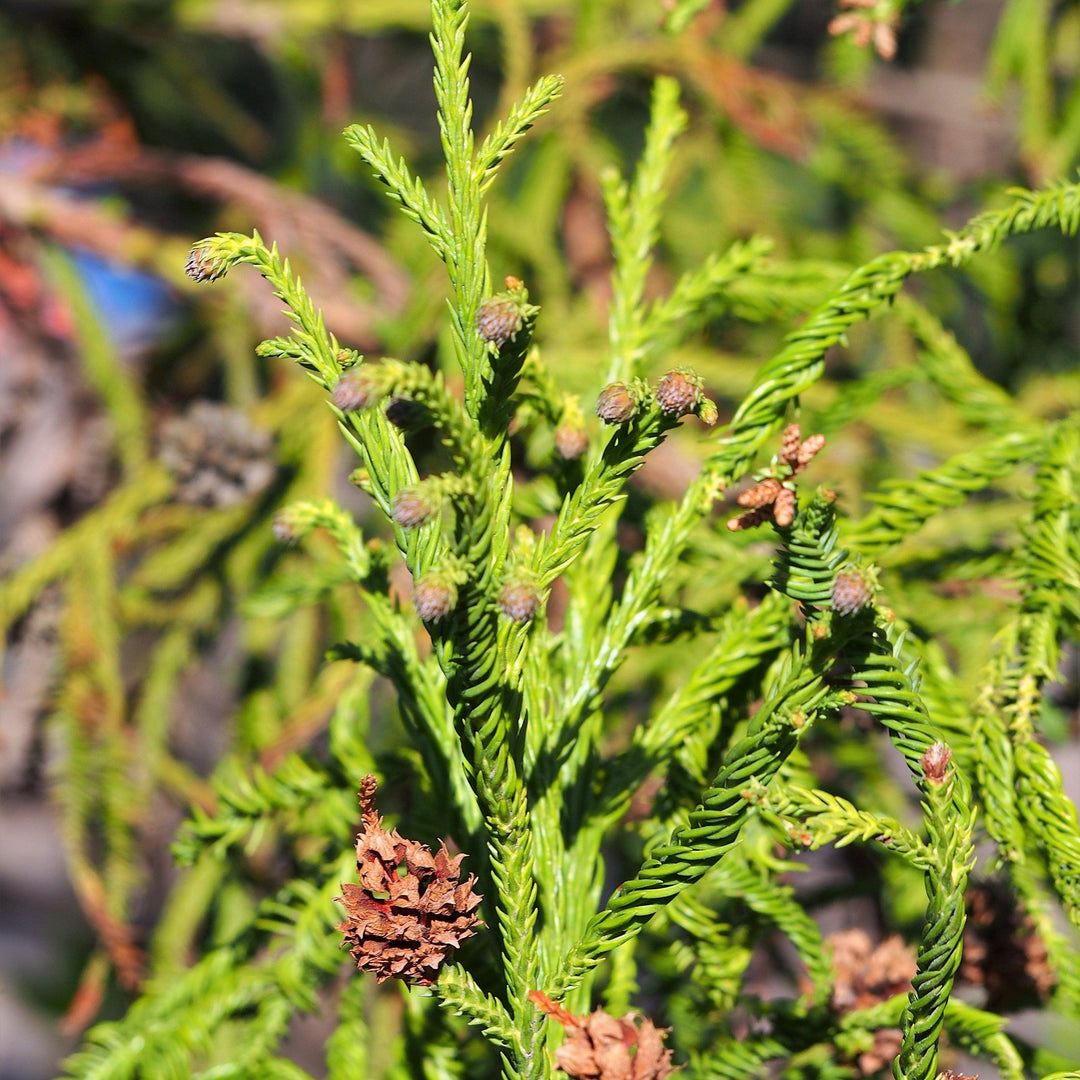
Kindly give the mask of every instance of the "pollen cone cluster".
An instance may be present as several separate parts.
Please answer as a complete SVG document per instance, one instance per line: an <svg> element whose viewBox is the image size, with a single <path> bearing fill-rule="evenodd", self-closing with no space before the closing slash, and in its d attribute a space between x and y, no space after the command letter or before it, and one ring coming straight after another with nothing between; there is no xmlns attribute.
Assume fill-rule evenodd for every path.
<svg viewBox="0 0 1080 1080"><path fill-rule="evenodd" d="M555 1054L557 1067L570 1077L594 1080L662 1080L676 1070L671 1064L672 1050L663 1047L664 1030L658 1028L647 1019L637 1019L631 1013L619 1020L599 1009L586 1017L579 1017L569 1012L540 992L534 990L529 997L537 1007L563 1025L567 1035Z"/></svg>
<svg viewBox="0 0 1080 1080"><path fill-rule="evenodd" d="M481 896L473 891L474 876L461 880L460 864L465 855L450 856L443 843L434 855L427 846L401 837L396 830L385 831L373 804L377 783L370 775L361 784L360 798L364 827L357 840L357 865L360 884L343 884L340 900L347 917L338 927L359 969L374 973L379 983L393 976L413 985L431 985L440 966L462 941L474 934Z"/></svg>
<svg viewBox="0 0 1080 1080"><path fill-rule="evenodd" d="M775 476L768 476L737 496L737 503L745 512L727 521L727 528L732 531L739 531L755 527L771 518L778 527L785 528L792 524L797 508L794 488L783 483ZM785 472L784 480L789 480L801 472L825 444L825 437L819 433L802 440L800 424L789 424L783 432L780 459L781 470Z"/></svg>

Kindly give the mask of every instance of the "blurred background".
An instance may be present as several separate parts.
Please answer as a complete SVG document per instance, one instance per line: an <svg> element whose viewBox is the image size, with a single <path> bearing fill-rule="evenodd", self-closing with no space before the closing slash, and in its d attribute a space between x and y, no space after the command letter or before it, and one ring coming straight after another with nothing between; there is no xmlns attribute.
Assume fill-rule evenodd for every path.
<svg viewBox="0 0 1080 1080"><path fill-rule="evenodd" d="M371 122L439 193L442 184L424 0L0 0L0 624L6 635L0 715L0 1080L51 1078L91 1021L121 1013L149 968L163 973L237 925L251 901L206 864L180 875L168 847L189 808L215 805L207 778L227 753L272 767L292 750L317 744L353 673L320 662L324 644L348 635L359 614L333 575L279 549L269 527L274 509L292 498L333 494L363 518L368 504L346 480L352 464L317 391L285 359L256 356L255 345L288 327L263 280L242 268L215 285L195 285L182 273L189 245L216 230L259 231L287 254L344 347L436 363L444 345L446 278L417 229L399 217L340 134L349 122ZM486 130L540 73L562 72L567 89L491 190L491 271L522 277L543 309L537 336L551 371L588 411L602 376L610 258L598 175L609 165L628 172L640 151L653 76L678 76L691 126L680 144L651 292L739 237L771 236L785 289L774 305L738 297L662 367L688 362L704 373L724 419L789 328L855 265L885 250L928 244L1015 185L1073 177L1080 143L1080 5L1017 0L835 6L827 0L476 0L468 37L477 129ZM916 287L986 375L1046 417L1079 405L1080 266L1074 241L1040 233L976 263L964 278L940 274ZM862 416L831 444L822 476L838 477L844 507L857 512L865 486L933 464L967 445L971 433L893 378L911 342L878 326L829 358L829 379L877 386ZM989 573L926 591L925 621L948 644L959 604L971 620L1003 610L1009 588ZM1073 649L1043 721L1076 795L1077 667ZM643 499L679 494L702 452L696 436L666 444L636 482ZM364 687L374 747L391 745L389 696L377 683ZM260 591L270 575L292 574L309 605L289 607ZM957 662L976 672L991 649L988 631L954 643ZM308 1062L323 1035L298 1026L296 1060ZM551 447L523 446L521 470ZM1011 529L1008 500L992 528ZM274 880L270 855L254 871Z"/></svg>

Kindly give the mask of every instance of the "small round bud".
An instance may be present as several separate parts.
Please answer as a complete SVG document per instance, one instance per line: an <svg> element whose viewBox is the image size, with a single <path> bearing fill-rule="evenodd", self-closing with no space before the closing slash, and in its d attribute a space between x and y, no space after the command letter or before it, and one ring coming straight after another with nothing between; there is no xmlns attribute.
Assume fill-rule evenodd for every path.
<svg viewBox="0 0 1080 1080"><path fill-rule="evenodd" d="M952 754L951 749L944 743L939 741L934 743L922 756L920 760L927 780L935 784L941 784L945 779Z"/></svg>
<svg viewBox="0 0 1080 1080"><path fill-rule="evenodd" d="M392 500L391 515L394 521L403 528L416 528L427 522L437 510L429 494L419 487L408 487L399 491Z"/></svg>
<svg viewBox="0 0 1080 1080"><path fill-rule="evenodd" d="M200 283L214 281L224 276L230 268L230 262L217 251L213 241L201 241L192 247L185 265L185 273L195 281Z"/></svg>
<svg viewBox="0 0 1080 1080"><path fill-rule="evenodd" d="M599 396L596 407L596 414L605 423L612 425L617 425L625 423L633 417L637 410L637 399L631 388L622 383L613 383L604 387Z"/></svg>
<svg viewBox="0 0 1080 1080"><path fill-rule="evenodd" d="M718 409L715 403L711 399L703 397L698 408L698 417L706 426L711 427L715 426L718 421Z"/></svg>
<svg viewBox="0 0 1080 1080"><path fill-rule="evenodd" d="M413 600L415 609L420 618L425 622L436 622L451 612L457 604L458 594L456 585L445 576L436 572L422 578L414 585Z"/></svg>
<svg viewBox="0 0 1080 1080"><path fill-rule="evenodd" d="M534 618L539 609L541 601L540 593L534 582L518 579L507 582L501 590L498 602L501 612L512 621L521 623L529 621Z"/></svg>
<svg viewBox="0 0 1080 1080"><path fill-rule="evenodd" d="M589 445L587 432L580 422L564 419L556 428L554 434L555 448L560 457L566 460L573 460L581 457L587 450Z"/></svg>
<svg viewBox="0 0 1080 1080"><path fill-rule="evenodd" d="M371 372L361 370L344 375L338 382L331 396L331 403L343 412L350 412L363 410L373 405L380 395L377 381Z"/></svg>
<svg viewBox="0 0 1080 1080"><path fill-rule="evenodd" d="M832 589L832 609L840 615L852 615L872 605L874 598L874 592L872 582L868 574L857 568L849 568L840 571L835 577Z"/></svg>
<svg viewBox="0 0 1080 1080"><path fill-rule="evenodd" d="M271 527L272 533L279 542L286 544L294 544L301 538L295 518L288 510L282 510L275 515Z"/></svg>
<svg viewBox="0 0 1080 1080"><path fill-rule="evenodd" d="M679 416L687 415L695 410L702 395L700 377L691 372L682 370L673 370L664 375L659 381L656 391L656 399L661 411L668 415Z"/></svg>
<svg viewBox="0 0 1080 1080"><path fill-rule="evenodd" d="M485 300L478 309L476 320L476 327L483 339L501 348L508 341L513 340L524 325L524 321L520 305L511 298L503 296L496 296Z"/></svg>

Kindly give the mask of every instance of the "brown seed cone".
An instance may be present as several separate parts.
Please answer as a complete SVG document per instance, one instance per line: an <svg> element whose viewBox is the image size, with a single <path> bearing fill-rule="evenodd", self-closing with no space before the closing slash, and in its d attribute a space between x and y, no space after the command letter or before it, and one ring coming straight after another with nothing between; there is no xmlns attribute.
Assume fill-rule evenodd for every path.
<svg viewBox="0 0 1080 1080"><path fill-rule="evenodd" d="M781 458L789 466L794 467L797 461L801 438L801 427L797 422L787 425L782 435Z"/></svg>
<svg viewBox="0 0 1080 1080"><path fill-rule="evenodd" d="M943 1070L939 1075L938 1080L979 1080L978 1075L973 1075L959 1073L952 1070Z"/></svg>
<svg viewBox="0 0 1080 1080"><path fill-rule="evenodd" d="M361 369L344 375L337 383L330 399L334 406L344 412L360 411L369 408L382 395L374 371Z"/></svg>
<svg viewBox="0 0 1080 1080"><path fill-rule="evenodd" d="M999 881L989 880L969 887L966 895L967 919L959 978L974 985L985 987L987 995L985 1009L996 1012L1011 1012L1028 1005L1047 1000L1057 980L1049 962L1048 950L1031 917L1020 909L1008 886Z"/></svg>
<svg viewBox="0 0 1080 1080"><path fill-rule="evenodd" d="M427 522L437 510L429 494L416 487L407 487L402 489L394 496L391 506L391 516L396 523L403 528L416 528Z"/></svg>
<svg viewBox="0 0 1080 1080"><path fill-rule="evenodd" d="M692 372L674 370L668 372L659 380L656 390L656 401L662 411L667 415L682 416L693 412L701 398L701 379Z"/></svg>
<svg viewBox="0 0 1080 1080"><path fill-rule="evenodd" d="M563 1025L567 1035L556 1053L556 1067L571 1077L593 1080L662 1080L676 1070L671 1064L672 1050L663 1047L664 1032L647 1019L639 1019L631 1013L619 1020L599 1009L586 1017L577 1017L536 990L529 997L537 1007Z"/></svg>
<svg viewBox="0 0 1080 1080"><path fill-rule="evenodd" d="M343 895L337 899L345 909L346 918L338 927L359 969L374 973L379 983L393 976L413 985L431 985L440 966L462 941L475 933L476 910L483 898L473 891L474 876L461 880L460 864L465 855L450 856L444 843L434 855L426 845L402 838L396 830L386 832L373 804L377 782L369 776L361 784L360 797L364 824L356 845L359 885L342 884Z"/></svg>
<svg viewBox="0 0 1080 1080"><path fill-rule="evenodd" d="M498 603L501 612L508 618L515 622L524 623L534 618L539 609L541 601L540 591L531 580L511 580L505 584L500 592Z"/></svg>
<svg viewBox="0 0 1080 1080"><path fill-rule="evenodd" d="M874 948L866 932L857 928L832 934L826 939L833 952L832 965L835 977L830 1006L834 1013L841 1015L878 1004L911 988L911 981L916 971L915 958L898 935L893 935Z"/></svg>
<svg viewBox="0 0 1080 1080"><path fill-rule="evenodd" d="M739 506L752 509L767 506L775 502L778 496L783 489L781 484L778 480L771 478L766 478L740 494L736 501Z"/></svg>
<svg viewBox="0 0 1080 1080"><path fill-rule="evenodd" d="M554 443L556 451L563 460L573 460L581 457L587 450L589 445L588 434L581 424L565 420L556 427L554 434Z"/></svg>
<svg viewBox="0 0 1080 1080"><path fill-rule="evenodd" d="M860 1072L867 1077L879 1074L894 1060L899 1053L902 1045L902 1032L897 1028L885 1028L874 1031L873 1044L870 1050L860 1053L855 1061Z"/></svg>
<svg viewBox="0 0 1080 1080"><path fill-rule="evenodd" d="M773 517L777 526L783 528L790 526L794 519L796 508L796 497L794 491L787 488L782 488L773 505Z"/></svg>
<svg viewBox="0 0 1080 1080"><path fill-rule="evenodd" d="M602 389L596 405L596 414L604 422L611 425L618 425L626 422L634 416L637 410L637 400L631 388L622 383L610 383Z"/></svg>
<svg viewBox="0 0 1080 1080"><path fill-rule="evenodd" d="M740 531L752 528L768 520L770 516L771 507L765 506L749 510L727 521L726 525L729 531Z"/></svg>
<svg viewBox="0 0 1080 1080"><path fill-rule="evenodd" d="M514 339L524 324L523 316L519 304L509 297L493 297L481 303L476 318L476 326L482 338L501 348L506 342Z"/></svg>
<svg viewBox="0 0 1080 1080"><path fill-rule="evenodd" d="M798 448L794 465L795 471L801 471L824 446L826 440L824 434L816 434L807 438Z"/></svg>
<svg viewBox="0 0 1080 1080"><path fill-rule="evenodd" d="M842 615L852 615L873 604L874 594L872 584L868 576L857 568L849 568L837 573L831 591L831 601L833 610Z"/></svg>

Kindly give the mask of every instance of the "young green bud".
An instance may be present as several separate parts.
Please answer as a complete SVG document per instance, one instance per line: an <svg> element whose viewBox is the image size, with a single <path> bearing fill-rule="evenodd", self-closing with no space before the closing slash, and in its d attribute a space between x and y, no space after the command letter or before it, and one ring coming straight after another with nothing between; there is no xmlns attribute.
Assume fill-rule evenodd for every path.
<svg viewBox="0 0 1080 1080"><path fill-rule="evenodd" d="M555 451L565 460L573 460L582 456L588 450L588 436L577 400L573 397L567 397L559 423L554 432Z"/></svg>
<svg viewBox="0 0 1080 1080"><path fill-rule="evenodd" d="M611 425L619 425L627 422L635 415L638 405L637 397L630 387L622 383L613 383L604 387L599 396L596 407L596 414L605 423Z"/></svg>
<svg viewBox="0 0 1080 1080"><path fill-rule="evenodd" d="M699 418L706 426L711 427L715 426L718 421L718 410L716 404L709 398L703 397L698 406L697 414Z"/></svg>
<svg viewBox="0 0 1080 1080"><path fill-rule="evenodd" d="M691 370L674 370L665 374L659 381L656 391L656 400L661 411L668 415L681 416L694 412L697 408L703 396L702 392L703 380Z"/></svg>
<svg viewBox="0 0 1080 1080"><path fill-rule="evenodd" d="M927 780L935 785L939 785L944 782L952 755L951 749L944 743L939 741L934 743L922 756L920 760Z"/></svg>

